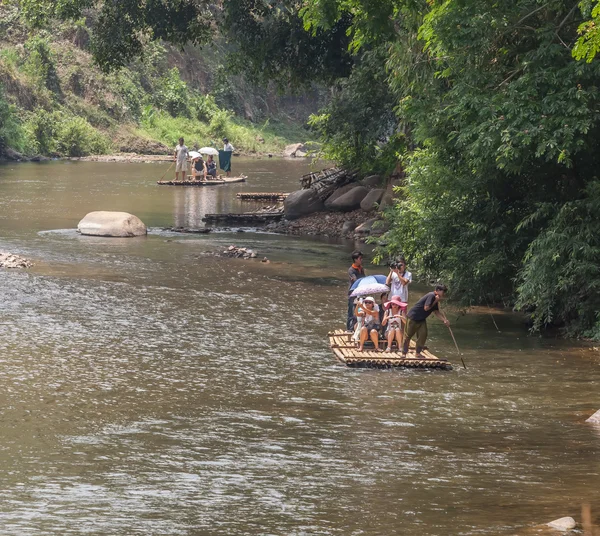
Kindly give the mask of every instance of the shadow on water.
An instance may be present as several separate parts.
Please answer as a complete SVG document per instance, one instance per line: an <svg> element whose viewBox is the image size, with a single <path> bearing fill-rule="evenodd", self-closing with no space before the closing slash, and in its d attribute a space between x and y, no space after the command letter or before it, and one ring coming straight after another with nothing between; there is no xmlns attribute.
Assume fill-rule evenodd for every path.
<svg viewBox="0 0 600 536"><path fill-rule="evenodd" d="M511 535L564 515L578 516L582 502L598 503L600 435L582 421L598 407L599 355L586 344L529 336L519 315L494 312L498 333L486 308L473 310L452 324L468 369L449 372L351 370L337 365L328 347L326 332L344 322L348 257L354 244L253 233L225 233L179 237L156 231L143 239L113 240L77 236L73 229L87 211L99 209L126 210L137 214L154 229L193 221L209 206L234 206L233 191L189 196L153 184L163 167L144 165L54 163L46 167L10 166L0 167L0 248L31 256L37 263L29 272L0 271L0 399L3 429L0 454L5 470L0 496L2 534L292 534ZM296 163L258 162L248 185L256 190L291 190L304 169ZM435 353L459 362L446 327L431 319L429 345ZM250 247L272 260L269 264L214 256L232 243ZM411 289L411 303L428 288L416 285Z"/></svg>

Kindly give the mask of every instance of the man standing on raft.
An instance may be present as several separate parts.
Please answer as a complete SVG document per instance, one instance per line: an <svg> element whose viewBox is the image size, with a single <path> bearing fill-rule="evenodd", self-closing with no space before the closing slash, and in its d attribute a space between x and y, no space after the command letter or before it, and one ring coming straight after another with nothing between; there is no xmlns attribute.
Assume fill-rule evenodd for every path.
<svg viewBox="0 0 600 536"><path fill-rule="evenodd" d="M425 345L427 334L427 324L426 319L433 313L448 327L450 324L444 313L439 310L439 301L444 299L447 288L445 285L438 284L433 292L427 294L420 298L418 302L409 310L403 343L403 358L407 356L410 341L414 335L417 335L416 346L416 358L423 358L421 353Z"/></svg>
<svg viewBox="0 0 600 536"><path fill-rule="evenodd" d="M183 137L179 137L179 144L176 146L174 155L176 162L175 181L179 181L179 175L181 172L181 180L185 181L187 177L187 161L189 157L189 152L187 146L185 146Z"/></svg>
<svg viewBox="0 0 600 536"><path fill-rule="evenodd" d="M219 160L221 169L226 172L226 176L229 177L231 174L231 160L233 153L235 149L232 145L227 138L223 138L224 149L219 151Z"/></svg>
<svg viewBox="0 0 600 536"><path fill-rule="evenodd" d="M348 333L352 333L355 324L354 309L354 298L350 297L352 285L359 279L365 277L365 272L362 265L363 255L361 251L354 251L352 254L352 264L348 271L349 280L348 297L348 304L347 323L346 328Z"/></svg>

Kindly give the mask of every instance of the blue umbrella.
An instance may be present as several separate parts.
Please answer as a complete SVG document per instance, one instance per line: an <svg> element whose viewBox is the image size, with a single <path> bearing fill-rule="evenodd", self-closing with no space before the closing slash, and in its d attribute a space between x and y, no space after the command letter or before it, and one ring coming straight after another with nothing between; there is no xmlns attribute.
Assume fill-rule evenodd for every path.
<svg viewBox="0 0 600 536"><path fill-rule="evenodd" d="M375 275L371 276L367 276L359 279L351 286L350 290L355 290L359 286L363 285L384 284L385 286L387 277L384 275Z"/></svg>

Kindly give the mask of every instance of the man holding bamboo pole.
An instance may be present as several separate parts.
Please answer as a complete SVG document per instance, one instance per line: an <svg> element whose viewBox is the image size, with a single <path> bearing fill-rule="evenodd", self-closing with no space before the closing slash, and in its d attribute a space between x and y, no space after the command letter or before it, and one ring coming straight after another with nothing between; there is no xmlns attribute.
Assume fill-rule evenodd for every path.
<svg viewBox="0 0 600 536"><path fill-rule="evenodd" d="M425 345L427 337L427 318L433 313L448 327L450 324L444 313L439 308L439 301L443 299L448 288L445 285L438 284L434 291L423 296L409 311L404 335L403 346L403 357L406 357L411 339L415 335L417 336L416 345L416 358L423 358L421 353Z"/></svg>

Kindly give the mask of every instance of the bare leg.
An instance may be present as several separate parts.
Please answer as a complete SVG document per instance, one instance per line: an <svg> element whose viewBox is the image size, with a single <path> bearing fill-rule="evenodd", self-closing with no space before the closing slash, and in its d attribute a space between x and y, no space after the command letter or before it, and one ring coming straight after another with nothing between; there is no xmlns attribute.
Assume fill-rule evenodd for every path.
<svg viewBox="0 0 600 536"><path fill-rule="evenodd" d="M398 345L398 346L399 351L402 347L403 335L403 330L399 328L398 328L394 330L396 341Z"/></svg>
<svg viewBox="0 0 600 536"><path fill-rule="evenodd" d="M389 352L391 351L391 348L394 337L395 330L389 330L387 336L387 346L386 351Z"/></svg>
<svg viewBox="0 0 600 536"><path fill-rule="evenodd" d="M370 333L370 337L375 347L375 351L380 351L378 346L379 342L379 335L377 330L376 329L372 329Z"/></svg>
<svg viewBox="0 0 600 536"><path fill-rule="evenodd" d="M358 351L363 351L364 343L367 337L368 331L366 327L362 327L360 333L360 338Z"/></svg>

